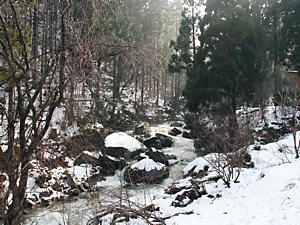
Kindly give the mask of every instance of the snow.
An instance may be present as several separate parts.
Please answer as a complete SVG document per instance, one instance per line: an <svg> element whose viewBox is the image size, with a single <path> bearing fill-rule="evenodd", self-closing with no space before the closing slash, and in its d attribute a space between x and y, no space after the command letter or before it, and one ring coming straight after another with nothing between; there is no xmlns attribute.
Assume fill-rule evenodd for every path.
<svg viewBox="0 0 300 225"><path fill-rule="evenodd" d="M298 225L300 220L300 159L295 159L293 138L291 134L282 137L279 141L263 145L259 151L253 150L253 145L249 146L248 150L255 165L252 169L242 169L239 179L239 183L231 183L231 188L227 188L222 180L205 184L206 191L216 198L209 198L205 195L183 208L170 206L176 195L169 195L165 193L164 189L174 182L182 187L191 184L190 178L182 178L191 168L195 167L195 172L202 170L204 166L209 164L218 157L214 154L208 155L204 158L196 158L192 140L182 138L181 136L173 137L175 141L172 147L163 149L165 153L177 156L177 163L170 168L170 178L166 179L162 184L133 187L123 190L121 186L122 182L121 174L110 177L105 181L99 182L99 195L103 196L110 203L119 200L125 194L123 199L131 201L137 206L144 206L153 204L161 209L157 216L171 217L164 222L168 225L197 225L201 224L218 225L240 225L244 224L251 225ZM107 147L123 147L133 151L143 147L142 143L124 133L115 133L106 138L105 143ZM165 166L146 157L130 167L145 170L160 169ZM67 211L80 206L80 213L75 214L73 219L81 215L90 214L91 210L90 200L86 200L86 206L81 205L81 201L67 207ZM168 123L150 128L153 135L157 132L166 134L171 129ZM79 179L84 178L86 172L85 167L75 167L74 175ZM266 121L271 124L276 119L272 113L273 108L268 108ZM142 220L136 219L122 224L137 225L135 224L147 225ZM61 219L57 219L42 223L54 225L58 224ZM208 178L217 175L215 171L209 170ZM75 224L86 224L80 217ZM111 214L103 225L110 224ZM300 132L297 132L297 144L300 138ZM55 214L56 218L62 218L62 214ZM30 185L34 186L34 180L30 180ZM187 212L192 212L192 214L183 214Z"/></svg>
<svg viewBox="0 0 300 225"><path fill-rule="evenodd" d="M165 166L164 164L155 162L152 159L146 158L144 159L143 159L136 163L132 165L131 166L132 169L144 170L147 171L156 170L160 170L164 168Z"/></svg>
<svg viewBox="0 0 300 225"><path fill-rule="evenodd" d="M194 215L182 215L174 217L167 221L167 224L175 224L182 225L186 224L195 225L199 224L222 225L234 225L245 224L254 225L258 224L263 225L290 224L299 224L300 214L300 208L299 204L300 200L300 171L300 161L290 164L283 164L279 166L270 168L265 171L263 177L259 169L252 169L243 171L240 184L235 184L229 189L224 187L222 182L208 186L207 189L209 193L213 192L223 194L220 198L213 200L203 197L189 205L186 210L193 210ZM174 213L178 210L162 203L156 202L167 213L171 211Z"/></svg>
<svg viewBox="0 0 300 225"><path fill-rule="evenodd" d="M183 170L184 174L187 174L191 169L195 167L194 172L199 172L199 171L204 169L204 166L210 166L210 164L208 160L203 157L198 157L200 158L197 158L191 162L189 163L188 164Z"/></svg>
<svg viewBox="0 0 300 225"><path fill-rule="evenodd" d="M77 179L82 180L90 176L91 174L91 169L92 169L91 165L85 164L87 165L78 166L74 166L73 171L72 171Z"/></svg>
<svg viewBox="0 0 300 225"><path fill-rule="evenodd" d="M218 225L237 225L242 224L257 225L266 225L289 224L293 225L299 224L300 214L300 161L294 159L292 136L289 135L279 141L263 146L261 151L252 150L250 153L255 164L255 168L242 170L239 183L232 184L231 188L226 188L221 180L216 183L211 183L206 185L207 192L214 195L221 194L221 198L210 199L205 196L195 201L184 209L186 211L193 211L192 215L179 215L167 220L167 225L182 225L186 224L193 225L203 224ZM172 215L182 212L181 208L176 208L169 206L173 196L168 196L169 200L155 200L155 203L160 207L163 214L168 215ZM207 160L202 158L197 158L186 166L184 171L187 171L197 165L196 169L200 169L207 164ZM284 146L289 151L283 152L277 151ZM186 179L178 182L186 183Z"/></svg>
<svg viewBox="0 0 300 225"><path fill-rule="evenodd" d="M134 138L130 136L125 133L121 132L117 132L107 136L105 139L105 146L108 147L122 147L127 149L130 151L135 151L139 149L144 148L144 145L140 142Z"/></svg>

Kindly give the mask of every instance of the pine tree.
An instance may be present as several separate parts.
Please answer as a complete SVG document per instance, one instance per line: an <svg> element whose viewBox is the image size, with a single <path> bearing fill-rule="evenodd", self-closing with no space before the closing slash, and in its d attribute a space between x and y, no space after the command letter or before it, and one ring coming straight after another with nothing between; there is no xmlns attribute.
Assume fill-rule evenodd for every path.
<svg viewBox="0 0 300 225"><path fill-rule="evenodd" d="M282 30L282 42L281 42L284 55L282 60L288 59L290 65L295 67L299 72L300 70L300 1L296 0L283 0L281 4L281 8L283 17L282 20L283 25Z"/></svg>
<svg viewBox="0 0 300 225"><path fill-rule="evenodd" d="M266 50L263 44L264 39L263 30L261 27L260 20L255 17L253 12L251 12L250 2L245 0L238 2L230 0L212 1L207 2L206 9L206 14L202 21L204 24L200 26L204 29L198 39L203 41L197 51L197 61L196 66L188 77L188 82L184 93L187 99L189 108L194 111L197 111L199 106L220 106L224 112L235 115L235 111L238 105L250 100L253 95L256 85L263 79L264 65L266 54Z"/></svg>

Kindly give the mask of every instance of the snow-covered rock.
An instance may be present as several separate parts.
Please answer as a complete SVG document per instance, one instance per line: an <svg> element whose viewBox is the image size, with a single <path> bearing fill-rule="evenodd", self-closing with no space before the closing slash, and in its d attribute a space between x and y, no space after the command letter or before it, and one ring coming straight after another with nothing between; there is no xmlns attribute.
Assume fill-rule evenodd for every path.
<svg viewBox="0 0 300 225"><path fill-rule="evenodd" d="M125 133L121 132L117 132L109 135L105 138L105 145L108 149L109 147L114 148L121 147L127 149L132 152L140 149L144 148L144 146L141 142L134 138L130 136Z"/></svg>
<svg viewBox="0 0 300 225"><path fill-rule="evenodd" d="M186 175L192 172L194 173L198 173L200 171L207 171L210 166L211 168L210 162L206 159L203 157L198 157L191 162L187 164L187 166L183 169L184 173L184 175Z"/></svg>
<svg viewBox="0 0 300 225"><path fill-rule="evenodd" d="M130 166L131 170L132 169L144 170L148 172L152 170L160 170L164 168L165 166L164 164L155 162L152 159L146 158Z"/></svg>
<svg viewBox="0 0 300 225"><path fill-rule="evenodd" d="M169 171L165 165L161 163L154 162L152 159L146 158L138 162L133 164L126 169L124 175L125 181L130 184L147 183L159 183L169 176Z"/></svg>

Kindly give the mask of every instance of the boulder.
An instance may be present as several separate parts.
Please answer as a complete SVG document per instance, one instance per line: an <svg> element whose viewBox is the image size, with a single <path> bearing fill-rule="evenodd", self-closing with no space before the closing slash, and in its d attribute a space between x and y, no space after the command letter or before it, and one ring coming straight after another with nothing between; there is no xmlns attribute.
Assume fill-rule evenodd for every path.
<svg viewBox="0 0 300 225"><path fill-rule="evenodd" d="M127 164L124 159L119 159L109 156L104 155L100 155L98 159L99 165L101 167L100 174L101 175L105 176L114 175L114 174L116 170L120 170L124 168Z"/></svg>
<svg viewBox="0 0 300 225"><path fill-rule="evenodd" d="M178 129L178 128L174 128L168 132L169 135L176 136L182 133L183 132Z"/></svg>
<svg viewBox="0 0 300 225"><path fill-rule="evenodd" d="M129 159L132 160L136 160L140 159L140 155L143 153L145 153L145 149L140 149L138 150L137 150L133 152L131 152L130 157Z"/></svg>
<svg viewBox="0 0 300 225"><path fill-rule="evenodd" d="M171 137L163 134L157 133L154 135L161 141L162 147L171 147L173 145L174 141L175 140Z"/></svg>
<svg viewBox="0 0 300 225"><path fill-rule="evenodd" d="M189 139L193 139L192 135L188 132L187 131L183 131L182 137Z"/></svg>
<svg viewBox="0 0 300 225"><path fill-rule="evenodd" d="M182 127L185 125L183 123L179 122L174 122L169 125L172 127Z"/></svg>
<svg viewBox="0 0 300 225"><path fill-rule="evenodd" d="M118 158L129 159L131 158L131 152L127 149L123 147L107 147L105 151L107 155Z"/></svg>
<svg viewBox="0 0 300 225"><path fill-rule="evenodd" d="M129 184L148 183L159 183L169 176L169 171L165 165L163 164L154 162L152 159L146 158L126 168L125 172L124 173L124 177L125 181Z"/></svg>
<svg viewBox="0 0 300 225"><path fill-rule="evenodd" d="M156 162L162 163L163 164L167 166L169 166L169 162L168 161L169 157L162 152L163 151L149 149L145 154L151 159Z"/></svg>
<svg viewBox="0 0 300 225"><path fill-rule="evenodd" d="M124 148L131 152L133 152L137 150L142 149L145 147L142 143L133 137L130 136L125 133L121 132L117 132L109 135L105 138L105 144L106 148Z"/></svg>
<svg viewBox="0 0 300 225"><path fill-rule="evenodd" d="M162 149L163 147L161 142L160 139L159 139L156 137L152 137L148 139L143 142L144 145L148 148L153 148L151 147L158 149Z"/></svg>

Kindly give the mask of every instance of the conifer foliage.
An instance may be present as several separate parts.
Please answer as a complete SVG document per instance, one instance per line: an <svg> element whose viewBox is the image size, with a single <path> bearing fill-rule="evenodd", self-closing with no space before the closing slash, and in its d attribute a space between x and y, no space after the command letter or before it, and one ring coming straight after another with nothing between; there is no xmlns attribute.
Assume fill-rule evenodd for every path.
<svg viewBox="0 0 300 225"><path fill-rule="evenodd" d="M194 67L188 72L188 82L184 92L188 102L188 106L191 110L196 111L201 107L209 104L220 105L228 113L235 113L236 106L252 99L257 84L263 80L265 72L265 64L267 57L267 50L263 43L265 36L261 18L258 18L252 6L250 1L240 1L226 0L216 1L212 0L207 2L204 16L199 18L199 27L202 28L198 35L198 39L201 45L197 46Z"/></svg>
<svg viewBox="0 0 300 225"><path fill-rule="evenodd" d="M300 70L300 1L296 0L283 0L281 5L282 15L282 20L283 24L282 31L282 43L283 51L285 54L283 56L283 60L286 60L286 56L287 57L289 65L295 67L299 72Z"/></svg>

